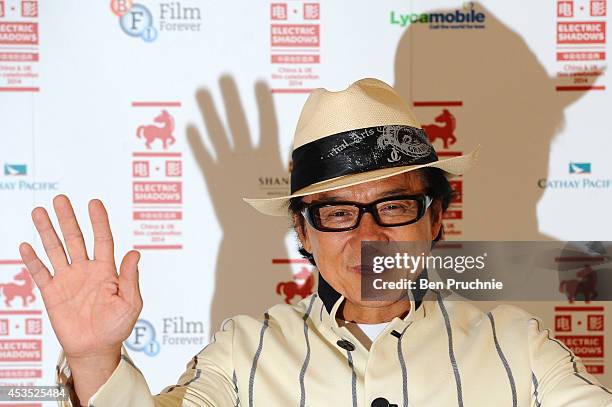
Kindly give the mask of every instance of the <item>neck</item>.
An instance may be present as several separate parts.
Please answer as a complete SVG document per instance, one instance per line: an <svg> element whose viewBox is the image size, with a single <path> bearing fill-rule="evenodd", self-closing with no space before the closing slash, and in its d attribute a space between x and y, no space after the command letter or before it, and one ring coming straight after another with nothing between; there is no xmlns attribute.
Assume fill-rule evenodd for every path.
<svg viewBox="0 0 612 407"><path fill-rule="evenodd" d="M328 314L331 314L333 306L342 295L332 287L323 277L319 271L318 276L318 287L317 291L320 298L323 302ZM396 302L390 307L382 307L380 310L369 308L370 312L373 312L374 316L384 314L383 318L393 319L394 316L406 315L410 308L410 302L406 300ZM428 290L417 288L412 291L415 301L415 309L418 309L421 303L423 297ZM428 280L427 269L424 269L418 277L418 280ZM348 312L349 316L357 314L360 315L359 311L351 314L353 305L348 305ZM338 311L337 315L342 315L340 312L349 301L345 300ZM385 312L387 308L393 308L393 311ZM405 306L405 309L401 310L401 306ZM416 286L420 288L420 283Z"/></svg>
<svg viewBox="0 0 612 407"><path fill-rule="evenodd" d="M388 306L378 307L369 307L354 303L347 300L343 302L337 312L337 316L343 320L357 323L372 324L387 322L391 321L394 317L404 318L408 313L410 309L410 303L406 297Z"/></svg>

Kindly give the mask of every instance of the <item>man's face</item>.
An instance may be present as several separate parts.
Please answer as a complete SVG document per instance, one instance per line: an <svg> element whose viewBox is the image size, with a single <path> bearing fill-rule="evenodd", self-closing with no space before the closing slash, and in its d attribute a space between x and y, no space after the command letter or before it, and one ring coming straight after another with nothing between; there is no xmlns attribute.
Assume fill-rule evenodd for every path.
<svg viewBox="0 0 612 407"><path fill-rule="evenodd" d="M328 283L352 303L367 307L380 307L387 306L395 301L361 301L361 275L360 271L361 241L432 241L437 235L441 226L441 203L436 199L420 220L412 224L394 227L378 226L370 213L364 213L357 228L342 232L328 232L318 231L305 221L305 229L298 228L298 233L304 248L313 255L320 272ZM368 203L381 198L405 194L417 194L424 193L426 188L420 172L417 170L390 177L332 191L308 195L302 199L305 204L330 200L354 201L360 203Z"/></svg>

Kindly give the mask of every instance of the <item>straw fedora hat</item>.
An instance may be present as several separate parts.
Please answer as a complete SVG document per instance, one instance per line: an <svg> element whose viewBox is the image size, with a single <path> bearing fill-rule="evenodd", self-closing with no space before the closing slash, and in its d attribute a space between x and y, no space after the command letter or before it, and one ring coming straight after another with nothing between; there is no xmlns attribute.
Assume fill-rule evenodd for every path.
<svg viewBox="0 0 612 407"><path fill-rule="evenodd" d="M372 78L357 80L344 90L334 92L321 88L313 90L304 105L296 127L292 154L291 195L271 198L242 198L261 213L276 216L287 216L290 198L333 190L388 177L425 167L435 167L443 170L448 179L463 174L471 168L477 159L480 147L465 155L440 160L412 111L392 87L380 80Z"/></svg>

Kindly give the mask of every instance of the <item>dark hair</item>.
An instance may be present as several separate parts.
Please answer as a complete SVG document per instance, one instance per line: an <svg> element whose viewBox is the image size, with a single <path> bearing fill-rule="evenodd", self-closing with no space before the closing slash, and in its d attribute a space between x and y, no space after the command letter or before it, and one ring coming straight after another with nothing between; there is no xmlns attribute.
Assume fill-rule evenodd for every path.
<svg viewBox="0 0 612 407"><path fill-rule="evenodd" d="M426 188L428 194L432 199L441 201L441 210L443 214L448 208L456 193L452 188L442 170L434 167L426 167L416 170L421 176ZM302 197L295 197L290 199L288 210L292 217L294 230L299 227L303 230L305 226L304 222L304 218L300 213L304 206L302 201ZM301 255L308 260L312 265L316 266L313 255L303 248L298 239L298 250ZM432 243L432 245L440 240L444 234L443 225L442 225L438 234ZM299 225L294 223L297 217Z"/></svg>

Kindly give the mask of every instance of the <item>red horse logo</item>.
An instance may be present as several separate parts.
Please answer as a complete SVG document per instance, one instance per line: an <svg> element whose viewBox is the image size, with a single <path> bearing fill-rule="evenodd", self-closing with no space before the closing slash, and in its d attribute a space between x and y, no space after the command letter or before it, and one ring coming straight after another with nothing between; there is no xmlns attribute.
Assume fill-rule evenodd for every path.
<svg viewBox="0 0 612 407"><path fill-rule="evenodd" d="M176 141L172 134L174 129L174 119L166 110L162 110L161 114L154 118L154 123L162 123L161 127L154 124L144 126L144 125L137 127L137 138L145 137L146 141L145 145L149 150L153 141L158 138L163 141L163 148L167 150L168 144L172 145Z"/></svg>
<svg viewBox="0 0 612 407"><path fill-rule="evenodd" d="M277 284L276 290L277 294L283 294L285 297L285 303L290 304L294 296L298 295L302 297L302 299L312 294L314 285L314 277L313 273L309 271L307 267L303 267L301 271L293 277L299 279L305 279L304 284L299 284L294 281L281 282Z"/></svg>
<svg viewBox="0 0 612 407"><path fill-rule="evenodd" d="M454 134L456 123L455 117L445 108L440 115L435 118L435 121L439 123L444 123L443 126L432 124L422 126L423 129L428 136L429 140L432 144L438 138L442 139L444 144L444 149L448 149L450 145L455 144L457 139Z"/></svg>
<svg viewBox="0 0 612 407"><path fill-rule="evenodd" d="M23 281L23 284L8 283L0 284L0 290L5 297L4 302L7 307L11 307L11 303L16 296L22 297L22 303L24 307L35 301L34 289L34 283L26 268L22 268L20 272L12 277L16 281Z"/></svg>
<svg viewBox="0 0 612 407"><path fill-rule="evenodd" d="M559 291L566 294L570 303L574 302L578 294L582 293L584 297L584 301L587 303L596 298L598 294L595 288L597 281L597 274L589 265L585 265L585 267L576 274L579 279L563 280L560 282Z"/></svg>

